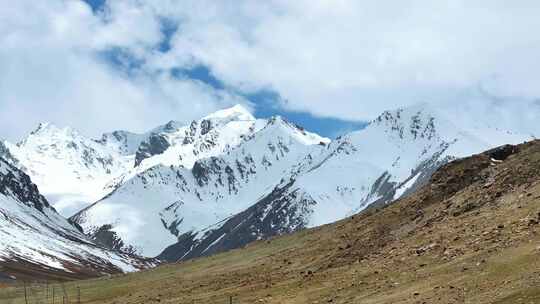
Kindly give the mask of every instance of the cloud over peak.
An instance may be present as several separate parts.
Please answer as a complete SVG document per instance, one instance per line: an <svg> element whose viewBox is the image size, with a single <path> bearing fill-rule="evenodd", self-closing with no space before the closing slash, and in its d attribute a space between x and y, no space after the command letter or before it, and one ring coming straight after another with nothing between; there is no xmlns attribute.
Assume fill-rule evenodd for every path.
<svg viewBox="0 0 540 304"><path fill-rule="evenodd" d="M262 1L157 0L153 1L122 0L92 1L93 9L86 2L58 0L40 1L21 0L0 5L0 68L0 127L16 136L30 127L23 122L48 120L94 132L123 127L140 130L170 119L187 120L236 103L251 103L244 97L265 90L275 92L282 98L275 103L289 110L305 111L317 115L344 119L369 120L383 110L414 103L448 98L478 86L497 96L512 96L532 99L540 96L540 61L536 60L540 49L540 39L533 30L540 27L540 3L530 0L515 3L499 0L425 2L421 1L276 0ZM203 66L213 78L206 82L174 71L187 71Z"/></svg>

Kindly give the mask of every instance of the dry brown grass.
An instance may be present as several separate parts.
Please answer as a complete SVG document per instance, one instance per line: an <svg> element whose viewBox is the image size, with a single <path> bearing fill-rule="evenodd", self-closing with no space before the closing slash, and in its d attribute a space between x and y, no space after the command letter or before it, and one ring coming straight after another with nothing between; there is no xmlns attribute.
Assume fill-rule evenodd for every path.
<svg viewBox="0 0 540 304"><path fill-rule="evenodd" d="M229 296L233 296L234 303L527 303L540 303L540 223L540 142L533 142L520 147L520 152L511 156L503 162L495 164L485 155L480 155L445 166L434 175L431 183L415 194L380 210L370 210L333 224L251 244L245 248L213 256L133 274L68 283L68 289L81 286L83 303L228 303ZM0 302L8 297L0 290ZM19 297L16 303L23 303Z"/></svg>

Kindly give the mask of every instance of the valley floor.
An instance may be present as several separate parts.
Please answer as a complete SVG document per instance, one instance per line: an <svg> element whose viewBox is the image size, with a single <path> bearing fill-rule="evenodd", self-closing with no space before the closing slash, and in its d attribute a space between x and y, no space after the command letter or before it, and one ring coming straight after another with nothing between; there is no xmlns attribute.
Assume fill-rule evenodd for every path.
<svg viewBox="0 0 540 304"><path fill-rule="evenodd" d="M519 151L501 162L492 160L490 155L484 154L457 161L445 166L435 173L430 183L416 193L385 208L367 210L360 214L333 224L251 244L244 248L205 258L168 265L142 272L105 278L65 283L71 303L76 303L78 286L81 292L81 303L190 303L228 303L231 296L234 303L460 303L540 303L540 141L519 145ZM0 289L0 303L24 303L24 295L11 288Z"/></svg>

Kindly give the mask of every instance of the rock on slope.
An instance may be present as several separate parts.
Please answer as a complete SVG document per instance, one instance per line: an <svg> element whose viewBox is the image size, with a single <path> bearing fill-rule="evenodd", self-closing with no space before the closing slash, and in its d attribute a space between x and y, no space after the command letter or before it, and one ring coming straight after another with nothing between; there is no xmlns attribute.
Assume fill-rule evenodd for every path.
<svg viewBox="0 0 540 304"><path fill-rule="evenodd" d="M96 276L106 273L114 273L128 271L133 271L144 266L144 262L126 255L112 252L91 242L82 232L78 226L68 221L57 213L39 192L36 186L25 173L0 158L0 266L4 271L24 276L30 276L37 278L44 276L63 278L70 278Z"/></svg>

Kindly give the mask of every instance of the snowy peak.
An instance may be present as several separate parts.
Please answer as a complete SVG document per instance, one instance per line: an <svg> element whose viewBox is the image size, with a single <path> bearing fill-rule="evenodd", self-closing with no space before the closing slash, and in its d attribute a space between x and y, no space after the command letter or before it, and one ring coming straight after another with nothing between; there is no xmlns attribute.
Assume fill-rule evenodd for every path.
<svg viewBox="0 0 540 304"><path fill-rule="evenodd" d="M56 132L60 131L61 129L57 127L53 124L49 122L40 122L36 128L32 131L30 133L31 135L43 133Z"/></svg>
<svg viewBox="0 0 540 304"><path fill-rule="evenodd" d="M41 192L52 201L59 210L64 214L75 212L79 205L89 204L104 195L103 188L108 181L125 171L130 160L124 157L116 150L111 147L86 137L71 128L60 128L48 123L41 123L34 131L16 145L5 143L14 158L18 160L17 167L25 171L39 187ZM70 200L64 200L67 196Z"/></svg>
<svg viewBox="0 0 540 304"><path fill-rule="evenodd" d="M225 152L228 148L238 145L244 137L260 129L263 122L256 120L241 104L230 108L218 111L199 120L195 120L186 126L174 121L151 131L145 140L141 142L136 152L135 159L135 167L139 167L143 170L158 164L169 165L181 165L187 168L191 168L195 161L207 157L215 156Z"/></svg>
<svg viewBox="0 0 540 304"><path fill-rule="evenodd" d="M36 129L30 132L30 134L24 139L18 143L18 146L27 146L31 145L35 146L38 145L45 144L52 141L65 141L74 140L80 136L77 132L69 127L60 128L53 124L48 122L41 122Z"/></svg>
<svg viewBox="0 0 540 304"><path fill-rule="evenodd" d="M255 119L247 109L240 105L236 105L231 108L220 110L199 120L195 120L190 123L172 120L145 133L139 134L121 130L103 134L101 138L97 142L118 151L124 156L135 155L135 166L137 166L145 159L162 153L170 147L179 144L188 144L193 141L196 136L203 136L213 129L235 121L255 121Z"/></svg>
<svg viewBox="0 0 540 304"><path fill-rule="evenodd" d="M275 116L270 118L266 127L266 129L270 129L275 128L297 140L301 143L305 145L326 144L330 143L331 141L329 138L322 137L317 134L306 131L303 127L290 122L284 119L280 116Z"/></svg>
<svg viewBox="0 0 540 304"><path fill-rule="evenodd" d="M63 140L65 141L75 139L82 137L77 131L69 127L59 127L49 122L42 122L24 139L18 143L19 146L24 145L40 144L52 140L58 141Z"/></svg>
<svg viewBox="0 0 540 304"><path fill-rule="evenodd" d="M406 139L415 140L420 138L430 140L436 135L435 121L436 117L425 108L416 108L400 109L393 111L385 111L371 123L374 125L380 126L386 129L386 133L393 132L399 139L403 140Z"/></svg>
<svg viewBox="0 0 540 304"><path fill-rule="evenodd" d="M203 118L203 120L208 120L226 122L235 120L238 121L252 121L256 119L243 105L238 104L233 107L217 111Z"/></svg>
<svg viewBox="0 0 540 304"><path fill-rule="evenodd" d="M176 132L180 129L185 126L185 123L179 121L171 120L165 124L156 128L151 131L151 133L172 133Z"/></svg>
<svg viewBox="0 0 540 304"><path fill-rule="evenodd" d="M81 135L76 131L69 127L60 128L50 123L40 123L36 129L32 131L29 135L17 144L20 149L30 152L35 152L44 155L52 156L58 158L62 155L67 155L80 149L89 148L93 148L97 145L93 141Z"/></svg>

